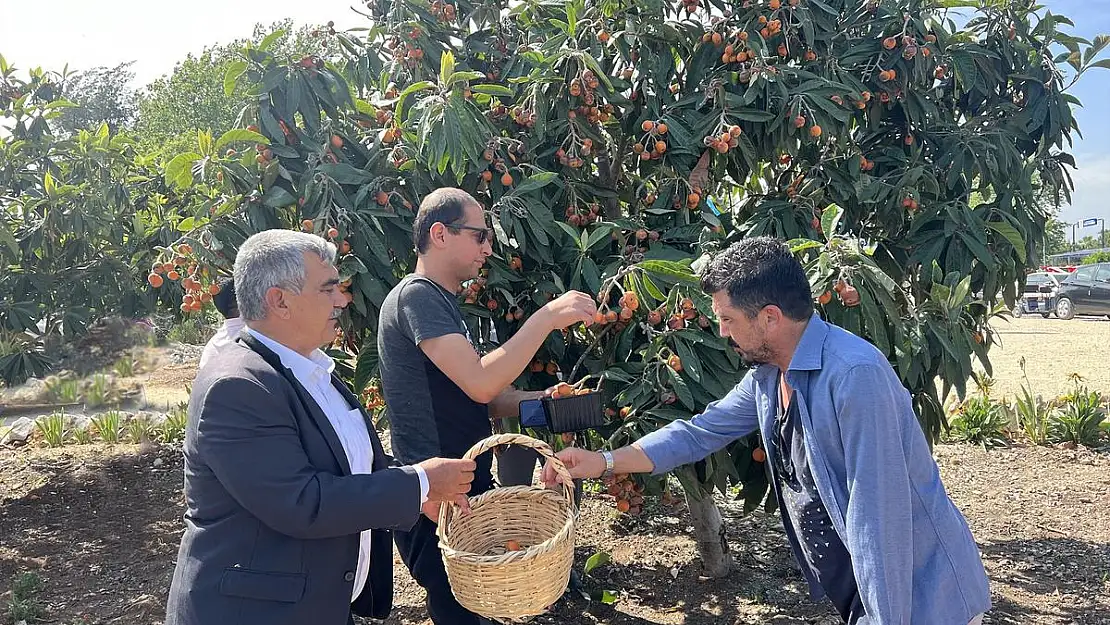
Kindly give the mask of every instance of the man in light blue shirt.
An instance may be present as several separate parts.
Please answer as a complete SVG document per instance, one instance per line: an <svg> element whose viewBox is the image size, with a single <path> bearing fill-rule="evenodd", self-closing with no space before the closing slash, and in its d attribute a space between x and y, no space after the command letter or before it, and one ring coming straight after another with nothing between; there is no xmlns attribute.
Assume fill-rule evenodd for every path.
<svg viewBox="0 0 1110 625"><path fill-rule="evenodd" d="M639 472L662 473L703 458L760 428L786 534L815 600L827 596L845 623L864 625L975 625L990 607L988 580L976 545L965 520L946 493L908 394L883 354L859 337L824 321L814 312L810 288L803 268L781 241L763 236L739 241L713 259L702 277L702 290L711 295L721 331L752 369L733 390L689 421L676 421L613 453L570 448L558 454L575 478ZM547 467L544 481L555 482L554 472Z"/></svg>

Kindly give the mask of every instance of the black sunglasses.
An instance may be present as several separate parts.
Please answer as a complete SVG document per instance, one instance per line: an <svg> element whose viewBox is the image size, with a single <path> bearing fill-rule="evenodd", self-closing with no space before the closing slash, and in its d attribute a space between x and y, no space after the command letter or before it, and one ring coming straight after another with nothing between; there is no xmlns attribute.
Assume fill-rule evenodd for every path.
<svg viewBox="0 0 1110 625"><path fill-rule="evenodd" d="M445 225L449 230L457 232L463 230L470 230L478 233L476 239L478 244L481 245L492 238L492 230L489 228L483 228L465 225L447 224Z"/></svg>

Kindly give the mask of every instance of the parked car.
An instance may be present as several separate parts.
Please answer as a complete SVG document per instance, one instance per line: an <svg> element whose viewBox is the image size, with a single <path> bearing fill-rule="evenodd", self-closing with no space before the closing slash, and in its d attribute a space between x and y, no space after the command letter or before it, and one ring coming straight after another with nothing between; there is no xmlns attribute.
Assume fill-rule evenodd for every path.
<svg viewBox="0 0 1110 625"><path fill-rule="evenodd" d="M1070 319L1077 315L1110 315L1110 262L1103 262L1079 267L1061 282L1055 310L1057 316L1062 319Z"/></svg>
<svg viewBox="0 0 1110 625"><path fill-rule="evenodd" d="M1047 319L1056 310L1060 278L1068 274L1060 274L1049 272L1037 272L1029 274L1026 278L1025 287L1012 312L1014 317L1020 317L1024 314L1040 314Z"/></svg>

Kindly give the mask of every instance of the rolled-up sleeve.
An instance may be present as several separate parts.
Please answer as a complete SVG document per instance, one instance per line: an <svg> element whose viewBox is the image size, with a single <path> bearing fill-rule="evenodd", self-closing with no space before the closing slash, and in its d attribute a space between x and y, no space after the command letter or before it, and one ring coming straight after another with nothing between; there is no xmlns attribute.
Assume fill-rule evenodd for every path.
<svg viewBox="0 0 1110 625"><path fill-rule="evenodd" d="M679 466L700 460L723 448L732 442L753 432L758 426L758 418L754 378L751 371L724 398L708 405L704 411L689 420L677 420L640 439L634 444L643 451L653 463L653 474L665 473Z"/></svg>

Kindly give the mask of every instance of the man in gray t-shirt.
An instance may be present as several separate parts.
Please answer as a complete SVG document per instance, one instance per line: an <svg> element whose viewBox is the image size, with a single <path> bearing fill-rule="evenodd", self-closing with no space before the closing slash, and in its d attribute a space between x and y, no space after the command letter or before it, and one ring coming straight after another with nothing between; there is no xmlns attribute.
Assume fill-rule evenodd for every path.
<svg viewBox="0 0 1110 625"><path fill-rule="evenodd" d="M449 335L469 334L455 297L436 282L419 274L411 274L403 279L390 293L383 304L379 322L378 344L381 372L392 436L393 452L397 458L462 457L472 444L491 435L490 407L473 399L437 367L418 346L425 341ZM491 454L483 454L478 460L472 495L491 488Z"/></svg>
<svg viewBox="0 0 1110 625"><path fill-rule="evenodd" d="M424 197L412 228L418 256L417 268L391 291L382 305L377 338L383 389L395 456L407 464L428 457L461 457L468 449L491 433L491 419L515 415L520 401L540 396L544 393L513 390L511 383L523 372L550 333L580 322L591 323L597 306L587 294L568 292L533 313L509 341L481 357L475 351L456 299L463 282L475 279L492 251L492 233L479 202L460 189L443 188ZM411 531L394 533L398 551L415 579L427 592L427 608L434 625L468 625L481 623L481 619L458 604L451 592L437 544L434 521L423 517ZM491 488L490 453L478 458L471 495Z"/></svg>

